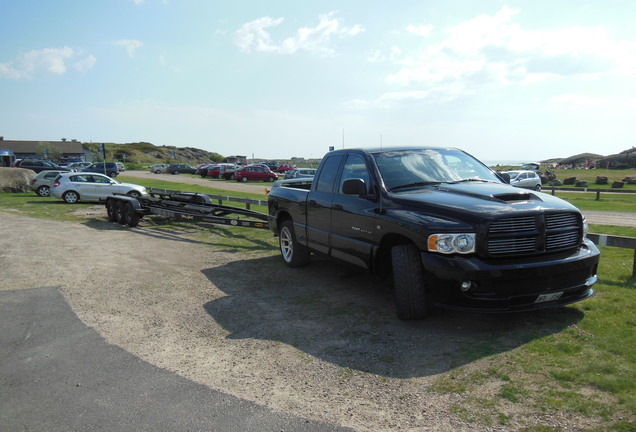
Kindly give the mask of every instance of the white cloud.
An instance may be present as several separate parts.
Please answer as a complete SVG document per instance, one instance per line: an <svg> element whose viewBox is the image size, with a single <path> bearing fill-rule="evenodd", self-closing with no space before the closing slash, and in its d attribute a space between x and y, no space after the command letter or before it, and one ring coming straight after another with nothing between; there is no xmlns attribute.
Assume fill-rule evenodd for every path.
<svg viewBox="0 0 636 432"><path fill-rule="evenodd" d="M409 25L408 27L407 25L407 31L412 34L418 35L419 36L428 37L431 33L433 29L433 26L429 25L423 25L417 26L413 25Z"/></svg>
<svg viewBox="0 0 636 432"><path fill-rule="evenodd" d="M551 98L549 102L553 104L562 105L566 105L574 107L601 107L617 109L636 109L636 98L599 97L576 94L563 94Z"/></svg>
<svg viewBox="0 0 636 432"><path fill-rule="evenodd" d="M126 47L126 49L129 57L134 57L136 53L137 50L143 46L142 42L138 40L119 40L113 43L116 45Z"/></svg>
<svg viewBox="0 0 636 432"><path fill-rule="evenodd" d="M48 48L40 50L32 50L19 56L14 62L0 63L0 77L14 79L33 78L36 74L44 72L58 75L62 75L66 73L68 68L67 63L72 60L80 57L82 50L78 50L68 47L62 48ZM90 55L75 61L73 67L80 72L84 73L92 68L96 61L94 56Z"/></svg>
<svg viewBox="0 0 636 432"><path fill-rule="evenodd" d="M603 27L577 27L554 30L530 30L522 28L514 19L521 11L504 6L494 15L481 15L442 31L444 39L417 52L405 53L398 65L400 69L386 77L389 84L402 87L410 94L414 89L427 98L443 95L450 98L477 93L482 90L513 84L527 85L546 80L553 80L565 77L584 77L594 78L611 74L636 74L636 47L633 43L613 40ZM433 27L425 26L409 26L408 32L429 37ZM369 59L377 61L381 56L377 54Z"/></svg>
<svg viewBox="0 0 636 432"><path fill-rule="evenodd" d="M268 29L278 26L284 22L284 18L263 17L245 24L235 32L235 44L244 52L256 51L277 54L293 54L301 50L319 52L329 55L335 52L329 45L333 37L340 37L355 36L365 30L359 25L351 27L345 27L340 19L334 17L335 13L333 12L319 16L319 23L314 27L300 27L295 34L280 41L273 41Z"/></svg>

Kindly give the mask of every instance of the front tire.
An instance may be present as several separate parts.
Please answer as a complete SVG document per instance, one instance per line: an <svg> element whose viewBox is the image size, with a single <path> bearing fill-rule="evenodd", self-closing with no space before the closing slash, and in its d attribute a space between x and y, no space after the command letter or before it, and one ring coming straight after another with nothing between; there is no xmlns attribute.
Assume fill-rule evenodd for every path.
<svg viewBox="0 0 636 432"><path fill-rule="evenodd" d="M534 190L537 191L541 191L542 187L539 183L538 185L535 186Z"/></svg>
<svg viewBox="0 0 636 432"><path fill-rule="evenodd" d="M394 291L397 309L398 318L404 320L414 320L426 317L432 308L427 290L424 271L421 264L419 250L412 244L402 244L393 247L391 251L394 285Z"/></svg>
<svg viewBox="0 0 636 432"><path fill-rule="evenodd" d="M50 189L48 186L42 185L44 186L40 186L37 190L37 195L41 197L49 197L50 195Z"/></svg>
<svg viewBox="0 0 636 432"><path fill-rule="evenodd" d="M309 250L297 240L294 228L293 221L287 220L282 223L279 233L279 243L281 254L285 264L289 267L300 267L309 263L310 255Z"/></svg>
<svg viewBox="0 0 636 432"><path fill-rule="evenodd" d="M77 192L73 191L66 191L68 192L64 193L62 197L65 202L70 204L74 204L78 202L79 202L80 198L79 194Z"/></svg>
<svg viewBox="0 0 636 432"><path fill-rule="evenodd" d="M139 198L141 195L141 193L137 191L130 191L127 195L134 198Z"/></svg>
<svg viewBox="0 0 636 432"><path fill-rule="evenodd" d="M248 178L244 176L244 178L243 176L240 180L245 183L246 182L248 181Z"/></svg>

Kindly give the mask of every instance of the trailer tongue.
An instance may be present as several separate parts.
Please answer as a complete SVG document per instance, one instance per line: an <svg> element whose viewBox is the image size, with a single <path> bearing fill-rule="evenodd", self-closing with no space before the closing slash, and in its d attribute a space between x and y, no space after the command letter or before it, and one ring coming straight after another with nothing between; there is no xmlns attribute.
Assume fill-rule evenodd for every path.
<svg viewBox="0 0 636 432"><path fill-rule="evenodd" d="M214 204L208 195L196 193L164 193L150 192L148 196L143 196L137 198L125 195L114 195L107 198L105 204L109 220L133 227L137 226L140 219L147 215L159 215L164 217L194 221L199 221L216 224L263 229L268 229L268 215L251 210L218 204Z"/></svg>

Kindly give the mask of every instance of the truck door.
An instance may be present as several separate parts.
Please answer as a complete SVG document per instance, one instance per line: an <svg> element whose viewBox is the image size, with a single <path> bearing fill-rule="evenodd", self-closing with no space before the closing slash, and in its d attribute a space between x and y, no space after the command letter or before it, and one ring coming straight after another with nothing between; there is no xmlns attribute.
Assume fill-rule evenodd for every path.
<svg viewBox="0 0 636 432"><path fill-rule="evenodd" d="M360 179L364 180L368 193L373 193L373 189L369 170L361 156L356 154L350 154L345 161L338 184L338 189L335 194L332 202L331 225L331 256L368 269L373 249L375 222L375 210L377 206L377 202L355 195L347 195L342 192L342 185L346 179Z"/></svg>
<svg viewBox="0 0 636 432"><path fill-rule="evenodd" d="M306 229L308 246L318 252L329 254L329 240L331 229L332 219L331 215L334 192L337 188L337 182L340 166L344 156L342 155L327 156L323 163L318 177L314 181L315 186L310 192L307 198L306 211L307 209L307 225Z"/></svg>

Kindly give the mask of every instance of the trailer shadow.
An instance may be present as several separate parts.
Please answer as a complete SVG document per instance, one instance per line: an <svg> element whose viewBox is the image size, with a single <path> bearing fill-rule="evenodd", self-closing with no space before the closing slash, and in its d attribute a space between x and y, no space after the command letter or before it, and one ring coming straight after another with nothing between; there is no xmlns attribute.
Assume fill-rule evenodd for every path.
<svg viewBox="0 0 636 432"><path fill-rule="evenodd" d="M343 367L393 378L423 377L438 374L490 355L509 351L537 338L556 333L580 321L584 315L573 307L527 313L489 315L437 310L425 320L408 322L397 319L389 281L381 281L361 269L330 260L315 258L309 266L298 269L290 269L284 266L278 256L231 262L226 265L202 270L206 277L227 296L204 304L206 312L230 334L228 338L274 340L293 346L307 354Z"/></svg>

